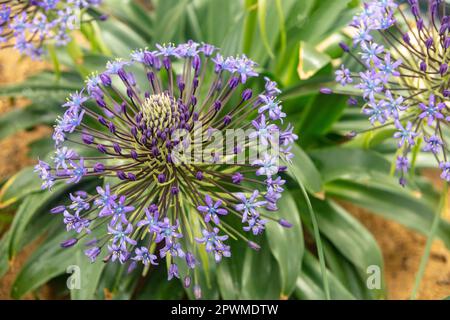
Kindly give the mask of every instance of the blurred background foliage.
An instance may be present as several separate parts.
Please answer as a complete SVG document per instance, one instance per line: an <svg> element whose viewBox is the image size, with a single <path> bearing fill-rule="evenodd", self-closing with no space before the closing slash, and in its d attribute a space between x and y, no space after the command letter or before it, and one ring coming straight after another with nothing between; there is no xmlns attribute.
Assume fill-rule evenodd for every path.
<svg viewBox="0 0 450 320"><path fill-rule="evenodd" d="M336 201L343 200L400 223L420 233L427 234L437 207L439 195L430 183L420 176L419 171L429 163L425 160L417 161L411 172L413 183L408 188L401 188L391 173L391 162L396 151L388 130L363 133L350 141L348 133L366 128L369 124L357 107L348 107L346 97L318 94L320 87L332 85L335 67L339 65L343 55L337 43L349 40L342 31L361 4L359 0L162 0L156 1L104 0L103 12L89 11L90 16L98 17L105 12L110 15L106 22L91 22L83 24L78 36L65 48L57 49L49 48L48 60L52 63L52 70L41 72L20 83L0 88L0 96L27 98L31 103L25 108L13 110L0 116L0 140L20 131L44 124L50 126L61 112L60 106L71 93L83 87L83 79L93 71L102 70L109 59L128 56L132 50L166 42L179 43L190 39L211 43L221 48L223 54L244 53L259 63L259 71L277 81L283 90L282 99L288 122L293 123L299 138L288 182L288 191L281 202L279 215L294 223L294 227L287 231L274 224L268 226L260 252L254 252L241 243L232 243L233 257L217 265L210 263L204 266L200 279L204 298L243 299L378 299L386 297L384 277L380 289L372 290L366 286L368 266L379 266L383 277L383 259L379 246L369 231ZM29 167L1 182L0 197L0 213L15 211L15 217L9 224L0 242L0 277L6 273L13 258L28 244L38 239L40 245L28 259L16 277L11 293L12 298L20 298L50 282L59 298L68 295L73 299L168 299L193 298L192 293L175 280L167 282L164 267L153 270L143 278L138 271L128 275L121 265L105 264L100 261L91 265L84 255L82 246L62 251L58 243L66 236L61 221L49 215L49 209L55 206L62 195L70 192L70 185L57 186L52 193L40 191L40 182ZM79 265L82 270L82 289L69 292L65 287L67 265ZM50 158L54 146L49 136L30 144L30 157ZM450 248L450 223L441 221L437 236ZM87 192L96 185L88 180L83 187ZM318 258L323 254L326 264L326 273ZM263 86L264 82L253 82L254 88Z"/></svg>

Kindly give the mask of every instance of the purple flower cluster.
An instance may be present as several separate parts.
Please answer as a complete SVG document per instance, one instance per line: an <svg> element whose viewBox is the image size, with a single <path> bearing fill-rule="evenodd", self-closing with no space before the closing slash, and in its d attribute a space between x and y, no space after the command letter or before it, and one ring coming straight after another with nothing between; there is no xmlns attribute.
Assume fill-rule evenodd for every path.
<svg viewBox="0 0 450 320"><path fill-rule="evenodd" d="M378 128L393 125L397 131L393 136L398 140L397 167L401 185L405 184L408 171L411 166L409 159L414 148L420 148L425 152L432 153L443 172L441 177L450 182L448 151L448 130L450 119L449 98L450 94L448 62L447 57L450 52L450 16L446 15L445 2L441 0L430 0L421 2L417 0L408 0L408 4L402 5L393 0L366 1L362 11L354 17L351 26L355 32L353 38L353 48L341 42L341 46L364 70L358 73L353 73L343 65L336 73L336 80L341 86L335 91L346 94L360 96L364 102L363 113L368 115L370 122ZM347 86L354 83L355 90L347 91ZM354 105L358 100L352 96L351 101Z"/></svg>
<svg viewBox="0 0 450 320"><path fill-rule="evenodd" d="M100 4L102 0L28 0L24 1L12 0L0 2L0 48L14 47L21 53L29 56L32 58L39 58L43 53L42 44L52 39L57 46L66 45L70 40L69 32L77 27L80 22L81 12L87 8L96 6Z"/></svg>
<svg viewBox="0 0 450 320"><path fill-rule="evenodd" d="M169 278L180 277L178 266L183 262L187 267L186 283L191 284L190 274L194 275L196 295L200 292L193 270L198 264L197 260L203 249L218 262L223 258L231 256L230 246L226 242L228 238L245 240L252 249L259 249L258 245L249 238L262 233L268 220L272 220L287 228L292 225L270 213L276 209L285 181L278 175L287 169L279 163L291 159L290 146L297 138L291 125L281 128L285 115L276 97L280 92L275 82L265 78L265 89L257 96L246 85L250 78L258 76L254 62L244 56L222 57L213 45L190 42L178 45L158 45L156 51L140 50L132 52L130 60L117 60L108 62L105 72L88 77L84 90L73 93L64 105L65 113L57 119L53 136L56 146L53 165L40 161L36 169L43 181L43 188L49 189L58 181L77 184L84 178L99 179L96 195L80 191L70 195L70 204L53 208L52 213L63 213L67 230L74 230L79 236L63 243L64 248L73 245L94 230L104 230L104 235L89 244L86 254L93 262L106 249L104 261L116 261L129 264L132 270L141 262L145 268L159 264L162 259L167 259ZM267 153L257 159L244 162L232 161L216 163L221 157L211 143L212 132L224 132L232 130L252 130L256 135L250 134L226 156L228 160L239 157L249 149L258 137L261 146L281 146L279 156ZM181 129L191 134L200 133L200 145L205 155L215 154L210 161L175 161L173 152L187 141L177 138L176 132ZM85 151L90 151L90 156L81 156Z"/></svg>

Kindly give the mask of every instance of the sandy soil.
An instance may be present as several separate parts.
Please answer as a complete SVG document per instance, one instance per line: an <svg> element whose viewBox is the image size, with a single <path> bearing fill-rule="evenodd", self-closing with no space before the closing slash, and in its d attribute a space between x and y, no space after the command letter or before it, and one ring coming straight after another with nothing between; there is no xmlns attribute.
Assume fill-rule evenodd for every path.
<svg viewBox="0 0 450 320"><path fill-rule="evenodd" d="M49 128L41 127L28 131L23 131L5 139L0 141L0 180L7 178L22 168L35 162L35 159L29 159L27 156L28 151L27 144L46 135L50 132ZM12 50L2 50L0 53L0 85L9 84L19 82L31 74L48 67L47 63L25 59L19 59L16 53ZM33 250L35 245L31 245L24 250L18 257L11 262L11 267L9 271L4 277L0 279L0 299L8 299L10 290L16 275L22 265ZM27 101L22 99L14 100L6 98L0 98L0 114L16 108L21 108L27 105ZM32 295L28 295L25 299L32 299Z"/></svg>
<svg viewBox="0 0 450 320"><path fill-rule="evenodd" d="M415 233L394 222L386 220L363 210L344 204L374 235L384 253L386 276L390 299L407 299L411 291L426 239L422 236ZM419 299L441 299L450 295L450 253L438 239L433 245L432 252L419 295ZM0 142L0 179L8 177L27 165L31 164L36 160L27 158L27 144L32 141L41 137L50 132L48 128L37 128L27 132L20 132L13 136ZM36 71L48 67L45 63L32 61L25 59L19 60L13 51L1 51L0 56L0 85L17 82ZM0 281L0 299L9 299L9 291L18 270L35 247L31 245L12 262L10 271ZM27 101L12 101L8 99L0 99L0 114L14 108L20 108L26 105ZM48 297L45 291L41 293L40 298ZM438 181L436 175L430 174L434 181ZM447 217L450 217L450 208L448 208ZM34 298L30 294L27 298Z"/></svg>

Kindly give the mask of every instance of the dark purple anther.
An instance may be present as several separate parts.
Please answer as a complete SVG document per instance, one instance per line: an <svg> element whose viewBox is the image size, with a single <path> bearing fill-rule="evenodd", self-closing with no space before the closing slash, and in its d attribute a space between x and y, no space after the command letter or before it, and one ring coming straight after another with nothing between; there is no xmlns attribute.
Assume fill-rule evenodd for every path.
<svg viewBox="0 0 450 320"><path fill-rule="evenodd" d="M286 220L284 219L279 219L278 222L280 225L286 228L291 228L293 225Z"/></svg>
<svg viewBox="0 0 450 320"><path fill-rule="evenodd" d="M447 98L448 97L450 96L450 90L446 89L444 90L443 91L443 96Z"/></svg>
<svg viewBox="0 0 450 320"><path fill-rule="evenodd" d="M78 239L74 238L66 240L62 242L60 243L62 244L60 244L62 248L68 248L74 246L78 241Z"/></svg>
<svg viewBox="0 0 450 320"><path fill-rule="evenodd" d="M160 173L157 178L159 183L165 183L166 181L166 177L164 173Z"/></svg>
<svg viewBox="0 0 450 320"><path fill-rule="evenodd" d="M200 181L203 180L204 177L202 172L200 171L199 170L196 174L196 179Z"/></svg>
<svg viewBox="0 0 450 320"><path fill-rule="evenodd" d="M112 82L110 76L106 74L102 73L104 74L100 74L100 78L102 82L103 85L106 86L111 86Z"/></svg>
<svg viewBox="0 0 450 320"><path fill-rule="evenodd" d="M97 150L102 153L106 154L107 152L107 151L106 147L101 144L98 144L97 146Z"/></svg>
<svg viewBox="0 0 450 320"><path fill-rule="evenodd" d="M429 49L431 48L432 45L433 47L433 40L432 38L428 38L425 42L426 47Z"/></svg>
<svg viewBox="0 0 450 320"><path fill-rule="evenodd" d="M94 172L99 173L103 172L105 171L105 167L103 163L96 163L93 168L94 168Z"/></svg>
<svg viewBox="0 0 450 320"><path fill-rule="evenodd" d="M102 21L106 21L109 17L107 14L103 14L99 16L99 20Z"/></svg>
<svg viewBox="0 0 450 320"><path fill-rule="evenodd" d="M130 173L128 173L128 180L132 181L136 181L137 179L135 175L136 174Z"/></svg>
<svg viewBox="0 0 450 320"><path fill-rule="evenodd" d="M50 210L50 213L53 214L58 214L64 212L66 208L64 205L60 205L60 206L55 207Z"/></svg>
<svg viewBox="0 0 450 320"><path fill-rule="evenodd" d="M158 147L157 146L153 146L151 151L154 158L155 157L156 157L160 155L160 152Z"/></svg>
<svg viewBox="0 0 450 320"><path fill-rule="evenodd" d="M243 101L247 101L247 100L251 99L252 95L252 90L250 89L245 89L242 94L242 99Z"/></svg>

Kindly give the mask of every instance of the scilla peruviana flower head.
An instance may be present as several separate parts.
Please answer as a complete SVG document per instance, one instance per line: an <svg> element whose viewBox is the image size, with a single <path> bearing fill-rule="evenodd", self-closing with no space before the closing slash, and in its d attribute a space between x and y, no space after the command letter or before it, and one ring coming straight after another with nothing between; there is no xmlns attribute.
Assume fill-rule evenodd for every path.
<svg viewBox="0 0 450 320"><path fill-rule="evenodd" d="M34 58L40 57L43 53L42 45L50 41L58 46L66 45L70 40L69 32L78 27L82 12L88 8L98 6L103 0L27 0L23 1L15 0L1 1L0 6L0 48L4 48L13 47L21 53Z"/></svg>
<svg viewBox="0 0 450 320"><path fill-rule="evenodd" d="M336 73L336 80L340 86L334 92L359 96L359 100L353 97L349 100L353 106L362 101L363 106L362 110L375 128L392 126L396 131L393 136L398 142L398 151L396 157L396 168L402 185L406 184L406 177L411 165L413 150L420 150L432 154L442 172L441 178L450 182L450 163L448 157L448 133L450 118L449 58L450 36L450 16L446 15L447 10L445 2L440 0L431 0L427 1L411 0L404 2L389 0L365 2L362 12L355 16L351 25L353 29L353 46L341 44L342 49L350 55L359 67L360 72L352 72L343 65ZM347 90L348 86L353 86L352 90Z"/></svg>
<svg viewBox="0 0 450 320"><path fill-rule="evenodd" d="M116 60L108 62L106 70L87 79L85 88L72 94L64 105L65 113L57 121L53 136L56 146L53 163L39 162L36 169L43 181L43 188L50 188L60 180L75 185L88 178L98 182L97 193L89 194L83 190L72 193L67 204L54 208L52 212L62 214L68 231L75 232L77 236L63 243L64 248L71 246L84 237L91 237L92 230L102 230L103 234L92 243L86 253L93 262L104 251L106 261L116 261L134 268L138 262L146 268L159 264L165 259L168 266L168 278L180 277L179 264L187 269L186 282L190 284L190 275L198 264L199 255L203 250L217 262L232 255L228 241L243 240L253 249L260 249L251 239L264 231L266 223L274 221L285 227L290 227L289 222L277 217L277 202L281 198L285 181L280 175L287 168L281 164L291 158L290 146L297 138L291 125L284 123L285 114L277 97L280 92L275 82L265 78L265 89L257 95L249 86L250 79L258 77L256 64L244 55L223 57L214 46L190 41L176 46L172 44L160 45L153 52L146 49L134 51L129 60Z"/></svg>

